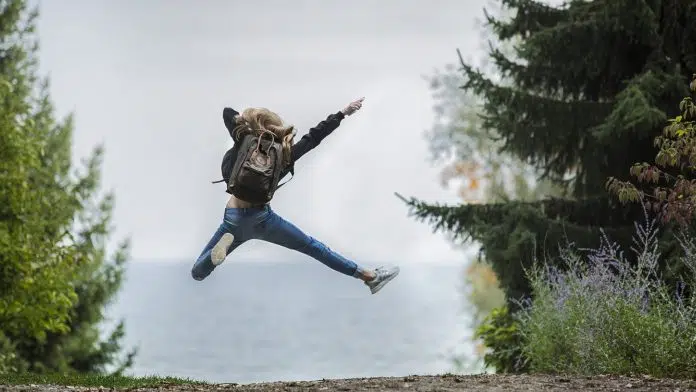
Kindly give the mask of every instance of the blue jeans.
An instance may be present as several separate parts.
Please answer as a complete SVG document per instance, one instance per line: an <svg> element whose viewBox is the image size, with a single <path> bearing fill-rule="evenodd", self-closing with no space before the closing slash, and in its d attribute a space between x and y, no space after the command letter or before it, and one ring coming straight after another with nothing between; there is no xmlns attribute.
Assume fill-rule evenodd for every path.
<svg viewBox="0 0 696 392"><path fill-rule="evenodd" d="M363 271L356 263L341 256L322 243L304 233L298 228L275 213L270 206L266 205L262 207L250 208L226 208L223 221L201 253L194 265L191 272L194 279L199 281L205 279L215 268L211 260L211 251L225 233L230 233L234 236L234 240L227 253L228 255L235 249L248 240L255 239L263 240L272 243L303 253L314 258L334 270L353 277L359 278Z"/></svg>

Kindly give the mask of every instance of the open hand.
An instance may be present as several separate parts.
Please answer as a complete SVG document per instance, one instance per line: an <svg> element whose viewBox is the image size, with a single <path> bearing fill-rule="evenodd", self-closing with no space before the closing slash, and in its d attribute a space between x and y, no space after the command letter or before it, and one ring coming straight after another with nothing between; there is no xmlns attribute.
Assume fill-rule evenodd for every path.
<svg viewBox="0 0 696 392"><path fill-rule="evenodd" d="M364 97L352 102L342 110L341 111L344 115L349 116L358 110L362 107L362 103L364 99Z"/></svg>

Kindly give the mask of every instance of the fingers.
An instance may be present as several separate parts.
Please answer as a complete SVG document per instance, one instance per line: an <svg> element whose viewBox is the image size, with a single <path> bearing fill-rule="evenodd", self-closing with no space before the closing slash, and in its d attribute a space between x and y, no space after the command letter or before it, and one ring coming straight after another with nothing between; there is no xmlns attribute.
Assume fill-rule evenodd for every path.
<svg viewBox="0 0 696 392"><path fill-rule="evenodd" d="M362 97L350 103L344 110L344 114L349 115L362 108L362 103L366 97Z"/></svg>

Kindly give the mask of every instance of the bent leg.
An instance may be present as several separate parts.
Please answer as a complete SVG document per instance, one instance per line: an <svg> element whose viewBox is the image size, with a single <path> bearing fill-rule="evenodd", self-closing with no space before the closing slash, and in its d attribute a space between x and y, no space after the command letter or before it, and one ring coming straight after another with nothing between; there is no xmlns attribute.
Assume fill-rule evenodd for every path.
<svg viewBox="0 0 696 392"><path fill-rule="evenodd" d="M224 224L221 224L201 253L192 268L191 273L193 279L200 281L206 278L216 267L211 258L211 254L214 248L225 234L231 234L226 228ZM228 255L236 248L244 242L235 238L234 240L227 250L226 254Z"/></svg>
<svg viewBox="0 0 696 392"><path fill-rule="evenodd" d="M294 225L273 212L265 223L263 232L259 234L258 238L305 254L319 261L330 268L341 273L358 278L363 276L364 270L354 262L345 258L314 238L307 235Z"/></svg>

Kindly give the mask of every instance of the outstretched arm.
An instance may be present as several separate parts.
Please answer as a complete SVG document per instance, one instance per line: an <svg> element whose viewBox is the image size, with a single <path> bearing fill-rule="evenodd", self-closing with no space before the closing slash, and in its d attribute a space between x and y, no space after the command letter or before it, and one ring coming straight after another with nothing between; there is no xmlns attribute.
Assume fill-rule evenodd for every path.
<svg viewBox="0 0 696 392"><path fill-rule="evenodd" d="M301 138L292 148L292 162L296 161L305 154L320 144L321 141L330 134L338 127L345 116L349 116L361 108L364 98L361 98L351 103L340 111L330 115L316 126L310 129L310 131Z"/></svg>

